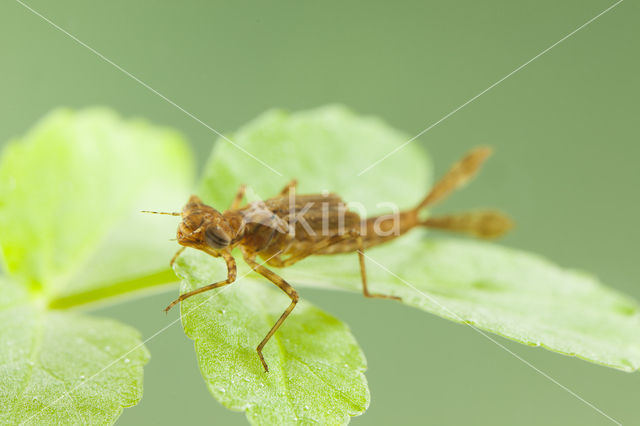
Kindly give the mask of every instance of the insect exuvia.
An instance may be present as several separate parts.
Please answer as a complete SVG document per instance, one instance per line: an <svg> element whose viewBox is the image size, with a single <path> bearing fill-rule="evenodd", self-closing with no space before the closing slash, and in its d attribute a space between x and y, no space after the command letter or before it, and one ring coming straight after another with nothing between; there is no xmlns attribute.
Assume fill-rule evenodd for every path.
<svg viewBox="0 0 640 426"><path fill-rule="evenodd" d="M236 247L240 248L244 260L252 269L266 278L288 295L292 301L255 349L264 369L268 372L268 366L262 353L264 347L299 302L298 292L280 276L255 260L261 257L268 266L278 268L288 267L311 255L324 255L357 252L360 268L363 294L367 297L400 299L396 296L372 293L367 285L364 250L396 238L416 227L434 228L466 233L483 238L493 238L501 235L512 227L512 222L498 211L474 211L420 219L422 210L437 203L472 178L491 152L491 148L481 147L473 150L451 168L419 204L412 209L389 215L361 219L357 213L348 210L342 199L336 194L296 195L296 180L291 181L276 197L242 206L245 187L240 187L229 209L223 212L205 204L193 194L180 213L145 212L182 216L177 232L177 241L182 247L171 260L171 265L186 247L192 247L215 257L222 257L226 263L228 273L225 279L183 294L164 309L167 311L180 302L194 295L233 283L236 278L236 263L231 251Z"/></svg>

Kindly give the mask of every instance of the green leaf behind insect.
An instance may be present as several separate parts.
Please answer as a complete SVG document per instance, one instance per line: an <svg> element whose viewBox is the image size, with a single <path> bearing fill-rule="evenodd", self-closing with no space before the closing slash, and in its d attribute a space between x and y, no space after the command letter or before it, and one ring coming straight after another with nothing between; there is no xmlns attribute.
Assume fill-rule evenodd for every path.
<svg viewBox="0 0 640 426"><path fill-rule="evenodd" d="M370 286L378 292L400 296L405 303L454 321L470 324L480 330L486 330L528 345L541 347L625 371L634 371L640 368L640 312L636 301L601 285L594 277L582 272L563 269L539 256L493 244L476 241L448 239L430 239L419 234L408 236L393 244L372 249L366 252ZM355 256L339 255L328 268L326 260L317 256L282 272L290 282L320 286L332 285L345 290L360 292L359 271Z"/></svg>
<svg viewBox="0 0 640 426"><path fill-rule="evenodd" d="M369 404L369 394L364 373L366 363L363 355L353 336L342 322L303 301L265 347L264 352L270 371L265 373L256 353L255 348L288 305L291 300L269 283L248 278L242 278L232 285L186 299L181 306L182 321L186 334L194 340L200 369L211 393L227 408L240 411L245 410L248 418L254 424L344 424L352 416L362 414ZM190 250L177 261L176 270L183 280L181 291L186 292L210 283L212 277L225 275L225 271L218 261L203 253Z"/></svg>
<svg viewBox="0 0 640 426"><path fill-rule="evenodd" d="M361 176L357 174L408 140L409 136L391 128L378 118L358 116L342 106L330 106L292 114L279 110L266 112L232 135L233 142L272 167L272 171L223 139L217 143L205 168L200 193L204 201L223 211L228 207L239 184L247 184L249 197L269 198L275 196L290 179L298 179L298 194L335 192L356 209L362 204L369 214L389 212L389 206L383 203L391 202L402 208L411 207L420 200L431 183L432 171L428 155L414 144L407 145Z"/></svg>
<svg viewBox="0 0 640 426"><path fill-rule="evenodd" d="M172 130L154 127L142 121L123 122L116 114L104 109L94 109L81 112L58 110L49 115L24 137L9 144L4 150L0 164L0 244L7 273L28 285L32 291L42 293L49 299L67 297L167 270L167 259L174 247L168 240L175 230L175 221L141 214L140 210L174 209L185 201L191 183L192 163L189 151L182 137Z"/></svg>
<svg viewBox="0 0 640 426"><path fill-rule="evenodd" d="M627 371L640 369L640 314L635 301L603 286L595 278L583 273L565 270L538 256L480 241L435 239L417 230L389 244L367 251L367 265L371 291L400 295L405 303L458 322L464 322L528 345L534 345ZM202 193L214 206L227 207L236 186L242 183L255 187L258 196L269 197L277 193L289 178L299 178L301 193L334 190L347 201L356 200L371 208L381 201L392 201L403 207L411 206L427 193L427 180L431 167L421 150L410 143L366 173L356 176L359 172L409 139L377 120L359 117L339 106L288 115L283 112L267 113L237 132L233 140L285 176L280 178L222 140L216 145L202 184ZM293 266L277 271L294 285L303 284L361 292L361 286L356 254L334 256L313 256Z"/></svg>

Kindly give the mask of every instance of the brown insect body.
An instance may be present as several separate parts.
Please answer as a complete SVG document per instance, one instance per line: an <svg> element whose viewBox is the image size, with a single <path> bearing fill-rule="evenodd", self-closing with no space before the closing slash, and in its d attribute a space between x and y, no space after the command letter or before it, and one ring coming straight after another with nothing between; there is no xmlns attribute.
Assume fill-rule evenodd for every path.
<svg viewBox="0 0 640 426"><path fill-rule="evenodd" d="M245 186L240 188L230 208L222 213L205 204L196 196L191 196L181 213L168 213L183 217L177 231L177 240L183 247L175 254L171 264L187 246L201 250L215 257L223 257L227 265L228 275L226 279L184 294L169 305L166 310L188 297L232 283L236 278L236 264L231 252L234 247L240 247L244 259L250 267L274 283L290 297L291 303L257 347L258 356L266 372L268 367L262 354L263 347L292 311L299 299L296 290L277 274L255 261L259 255L271 267L287 267L309 256L354 252L358 253L364 295L368 297L399 299L395 296L375 294L368 291L364 258L364 249L392 240L418 226L462 232L485 238L497 237L512 227L509 219L495 211L483 211L420 219L421 211L446 197L449 193L463 185L473 176L490 153L489 148L478 148L470 153L458 163L436 184L422 202L413 209L390 215L361 219L357 213L349 211L344 201L336 194L295 195L296 181L289 183L278 196L241 207Z"/></svg>

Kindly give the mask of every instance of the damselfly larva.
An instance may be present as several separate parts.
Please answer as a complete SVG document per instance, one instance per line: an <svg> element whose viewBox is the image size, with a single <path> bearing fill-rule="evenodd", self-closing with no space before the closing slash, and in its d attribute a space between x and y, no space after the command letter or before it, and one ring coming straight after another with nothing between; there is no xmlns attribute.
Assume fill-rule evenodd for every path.
<svg viewBox="0 0 640 426"><path fill-rule="evenodd" d="M242 206L245 189L244 185L240 187L229 209L221 212L205 204L193 194L180 213L146 212L178 216L182 218L177 231L177 241L182 246L171 261L171 265L187 246L225 260L228 272L226 279L183 294L164 310L167 311L180 302L194 295L233 283L236 278L236 265L232 252L232 248L239 247L245 262L254 270L272 282L291 298L290 304L256 348L260 360L265 371L269 369L262 353L263 348L293 310L299 300L298 293L287 281L255 260L260 257L271 267L281 268L290 266L311 255L324 255L353 252L358 254L364 296L398 300L397 296L371 293L367 285L364 250L396 238L416 227L435 228L470 234L482 238L491 238L500 236L512 227L512 222L504 215L496 211L475 211L421 219L421 211L439 202L474 176L491 152L490 148L482 147L474 150L453 166L416 207L397 214L373 217L362 220L358 214L349 210L341 198L335 194L296 195L296 180L291 181L276 197Z"/></svg>

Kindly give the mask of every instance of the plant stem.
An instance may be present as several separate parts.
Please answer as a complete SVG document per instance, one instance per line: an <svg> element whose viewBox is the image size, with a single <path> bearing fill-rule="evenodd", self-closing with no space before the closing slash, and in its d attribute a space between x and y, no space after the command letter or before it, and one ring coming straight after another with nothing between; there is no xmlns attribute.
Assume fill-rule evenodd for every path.
<svg viewBox="0 0 640 426"><path fill-rule="evenodd" d="M102 301L125 294L178 281L178 279L172 270L168 269L163 271L142 277L115 283L109 286L90 290L83 292L55 298L50 302L48 307L51 309L65 309L98 301Z"/></svg>

